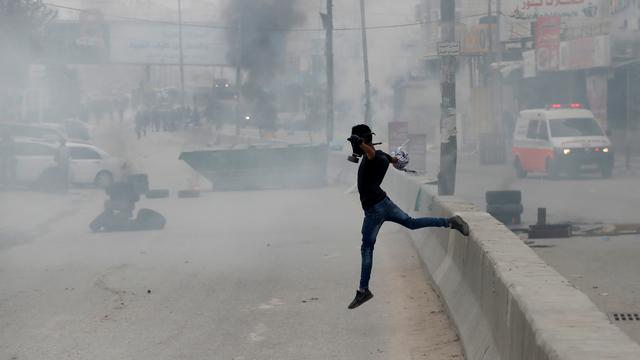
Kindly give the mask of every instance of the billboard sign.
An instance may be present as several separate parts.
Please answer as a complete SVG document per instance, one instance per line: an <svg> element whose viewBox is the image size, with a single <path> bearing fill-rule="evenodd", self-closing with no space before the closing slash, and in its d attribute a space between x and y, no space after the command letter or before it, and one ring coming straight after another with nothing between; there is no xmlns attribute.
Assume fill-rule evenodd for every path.
<svg viewBox="0 0 640 360"><path fill-rule="evenodd" d="M591 0L511 0L505 2L508 7L505 14L510 17L523 20L534 20L541 16L554 16L578 18L592 18L598 16L600 8Z"/></svg>
<svg viewBox="0 0 640 360"><path fill-rule="evenodd" d="M110 41L111 45L110 62L122 64L154 64L175 65L180 63L179 28L173 24L144 24L123 22L110 24ZM228 63L227 58L228 48L225 37L224 30L204 27L183 25L183 51L184 65L223 65Z"/></svg>
<svg viewBox="0 0 640 360"><path fill-rule="evenodd" d="M497 37L494 36L493 42L491 38L492 34L494 34L495 25L491 24L481 24L472 26L467 30L465 31L464 36L462 53L466 55L481 55L490 53L492 44L497 44Z"/></svg>
<svg viewBox="0 0 640 360"><path fill-rule="evenodd" d="M540 17L553 17L558 16L564 19L579 20L586 20L600 17L600 10L599 1L589 0L507 0L502 2L502 12L505 16L501 17L501 32L500 37L501 41L530 37L531 35L531 23Z"/></svg>
<svg viewBox="0 0 640 360"><path fill-rule="evenodd" d="M43 34L42 46L39 50L36 63L47 64L95 64L104 63L109 61L109 51L110 47L109 30L108 25L104 23L94 23L89 26L85 23L71 22L55 22L48 25Z"/></svg>
<svg viewBox="0 0 640 360"><path fill-rule="evenodd" d="M609 36L604 36L576 39L567 41L560 43L560 59L559 70L573 70L588 69L602 67L608 67L611 63L611 50Z"/></svg>

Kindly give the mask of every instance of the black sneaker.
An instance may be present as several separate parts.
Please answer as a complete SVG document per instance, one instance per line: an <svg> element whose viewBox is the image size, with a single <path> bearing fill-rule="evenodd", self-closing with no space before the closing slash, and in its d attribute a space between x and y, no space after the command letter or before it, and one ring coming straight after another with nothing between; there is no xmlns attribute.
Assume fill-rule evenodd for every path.
<svg viewBox="0 0 640 360"><path fill-rule="evenodd" d="M347 309L354 309L361 305L367 301L373 298L374 295L371 293L369 289L364 289L366 290L361 292L362 291L357 290L356 295L354 299L350 304Z"/></svg>
<svg viewBox="0 0 640 360"><path fill-rule="evenodd" d="M469 236L469 227L467 223L459 216L455 216L448 219L449 225L449 227L458 231L465 236Z"/></svg>

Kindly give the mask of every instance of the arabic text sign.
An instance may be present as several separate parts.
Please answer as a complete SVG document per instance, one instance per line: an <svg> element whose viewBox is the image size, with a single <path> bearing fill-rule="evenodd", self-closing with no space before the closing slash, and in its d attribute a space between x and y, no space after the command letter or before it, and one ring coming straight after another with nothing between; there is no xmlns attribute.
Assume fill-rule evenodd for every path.
<svg viewBox="0 0 640 360"><path fill-rule="evenodd" d="M441 56L456 56L460 54L460 42L455 41L453 42L439 42L438 45L438 55Z"/></svg>
<svg viewBox="0 0 640 360"><path fill-rule="evenodd" d="M180 64L179 31L178 26L169 24L151 24L111 23L111 62L116 63L139 64ZM183 42L184 64L191 65L223 65L227 63L227 47L223 31L218 29L188 26L183 26Z"/></svg>
<svg viewBox="0 0 640 360"><path fill-rule="evenodd" d="M595 17L599 9L597 5L594 5L594 2L589 0L511 0L508 9L506 9L506 15L517 19L534 19L539 16L584 17Z"/></svg>

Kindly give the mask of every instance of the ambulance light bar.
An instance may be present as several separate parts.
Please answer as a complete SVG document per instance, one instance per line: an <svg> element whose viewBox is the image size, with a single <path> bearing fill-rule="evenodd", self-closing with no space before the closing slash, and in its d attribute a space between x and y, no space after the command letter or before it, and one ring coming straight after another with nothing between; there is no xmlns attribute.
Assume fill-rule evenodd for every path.
<svg viewBox="0 0 640 360"><path fill-rule="evenodd" d="M551 104L547 106L547 109L561 109L565 108L576 109L582 109L583 107L581 103L561 104L557 103L555 104Z"/></svg>

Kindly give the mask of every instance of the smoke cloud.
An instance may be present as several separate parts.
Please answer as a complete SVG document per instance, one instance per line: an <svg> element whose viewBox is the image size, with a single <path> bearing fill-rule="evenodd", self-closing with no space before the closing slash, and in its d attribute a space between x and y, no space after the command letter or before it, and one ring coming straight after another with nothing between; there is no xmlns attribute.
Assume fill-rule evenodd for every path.
<svg viewBox="0 0 640 360"><path fill-rule="evenodd" d="M242 85L242 93L246 100L251 103L255 113L263 119L256 119L261 123L271 124L275 122L275 105L274 90L277 74L284 63L287 35L292 27L301 24L304 20L303 14L296 8L294 0L234 0L229 2L226 11L229 29L226 37L229 44L229 59L230 63L243 69L247 77Z"/></svg>

